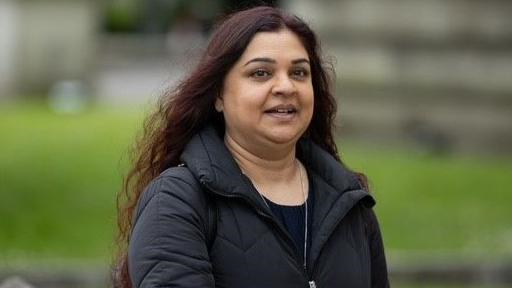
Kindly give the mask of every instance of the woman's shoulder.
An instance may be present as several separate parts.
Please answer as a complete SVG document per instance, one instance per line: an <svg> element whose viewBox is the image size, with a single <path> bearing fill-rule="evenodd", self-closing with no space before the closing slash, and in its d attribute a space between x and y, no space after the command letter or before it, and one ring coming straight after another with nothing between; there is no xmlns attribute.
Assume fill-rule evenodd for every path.
<svg viewBox="0 0 512 288"><path fill-rule="evenodd" d="M158 201L160 207L166 207L180 205L185 206L191 206L192 208L200 210L199 208L204 207L206 204L205 194L200 184L186 166L176 166L164 170L159 176L152 180L143 192L139 200L137 207L137 217L151 201Z"/></svg>
<svg viewBox="0 0 512 288"><path fill-rule="evenodd" d="M362 213L362 217L364 225L366 235L370 238L374 237L375 235L380 233L380 229L379 224L376 213L375 212L373 208L366 205L361 205Z"/></svg>

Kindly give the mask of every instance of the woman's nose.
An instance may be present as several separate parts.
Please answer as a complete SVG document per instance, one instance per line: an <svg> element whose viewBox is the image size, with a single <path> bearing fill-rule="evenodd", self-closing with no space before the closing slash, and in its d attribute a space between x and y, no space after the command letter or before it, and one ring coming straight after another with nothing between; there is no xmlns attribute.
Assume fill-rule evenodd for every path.
<svg viewBox="0 0 512 288"><path fill-rule="evenodd" d="M277 95L281 95L286 96L294 94L297 90L295 84L288 74L283 74L285 75L277 75L277 77L275 77L275 80L274 84L272 88L272 94Z"/></svg>

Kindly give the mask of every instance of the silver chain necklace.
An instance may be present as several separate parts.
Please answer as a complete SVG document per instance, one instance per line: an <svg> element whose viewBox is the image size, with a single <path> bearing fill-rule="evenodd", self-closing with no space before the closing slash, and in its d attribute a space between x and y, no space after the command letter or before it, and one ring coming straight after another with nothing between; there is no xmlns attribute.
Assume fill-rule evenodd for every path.
<svg viewBox="0 0 512 288"><path fill-rule="evenodd" d="M301 166L298 160L294 160L296 161L297 168L299 169L300 179L300 183L301 189L303 196L305 208L304 231L304 245L303 250L304 248L303 255L304 255L303 260L303 266L305 271L307 271L307 253L308 231L308 202L306 197L307 197L304 187L303 180L303 173L301 167ZM260 189L252 179L251 180L251 181L253 185L266 206L270 209L270 207L267 201L263 195L260 191ZM244 169L241 170L247 175Z"/></svg>

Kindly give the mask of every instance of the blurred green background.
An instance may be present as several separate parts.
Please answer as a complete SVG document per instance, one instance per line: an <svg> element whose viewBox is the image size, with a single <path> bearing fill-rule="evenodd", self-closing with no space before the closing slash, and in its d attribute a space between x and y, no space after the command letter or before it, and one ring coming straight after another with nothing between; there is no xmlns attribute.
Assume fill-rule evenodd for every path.
<svg viewBox="0 0 512 288"><path fill-rule="evenodd" d="M340 103L338 146L345 163L352 168L366 173L377 202L376 210L383 234L394 287L504 287L512 282L506 275L512 268L512 208L512 85L508 78L512 71L512 20L504 11L512 7L509 1L472 2L378 1L327 1L267 1L300 15L310 22L324 44L327 59L332 59L338 75L337 95ZM104 279L113 255L116 224L116 196L129 165L129 151L152 104L166 88L175 84L193 66L194 60L203 48L214 20L223 13L249 5L255 1L155 1L113 0L102 3L91 1L4 1L0 2L0 87L0 281L18 274L43 288L45 282L29 271L48 270L49 278L59 276L51 271L73 267L99 272L99 278ZM434 266L441 276L420 276ZM471 277L460 276L473 269L482 275ZM411 267L420 272L410 275Z"/></svg>
<svg viewBox="0 0 512 288"><path fill-rule="evenodd" d="M2 199L0 206L0 248L0 264L6 266L26 265L30 263L71 263L84 262L105 265L111 260L115 227L115 193L119 190L128 162L127 153L141 124L144 113L133 108L91 107L77 115L57 114L41 102L2 107L0 111L0 132L2 136L0 160ZM366 172L370 179L373 192L378 200L377 211L381 224L390 265L398 263L440 259L477 259L481 261L506 260L512 258L511 202L512 198L509 187L512 164L509 157L457 155L431 155L412 148L396 149L389 147L383 148L355 141L340 141L345 161L354 169Z"/></svg>
<svg viewBox="0 0 512 288"><path fill-rule="evenodd" d="M109 259L115 224L115 194L120 188L122 176L126 172L128 151L142 122L143 112L133 109L92 107L78 115L58 115L42 104L18 105L0 109L0 132L2 136L0 160L2 190L0 247L9 247L0 252L3 260L31 258L84 258L104 261ZM386 247L392 256L393 252L456 253L482 257L512 257L512 229L510 221L512 217L510 185L512 162L510 158L461 155L430 155L411 148L401 149L381 148L351 141L345 144L339 140L341 149L346 163L355 169L367 173L373 192L378 200L377 210L385 237Z"/></svg>

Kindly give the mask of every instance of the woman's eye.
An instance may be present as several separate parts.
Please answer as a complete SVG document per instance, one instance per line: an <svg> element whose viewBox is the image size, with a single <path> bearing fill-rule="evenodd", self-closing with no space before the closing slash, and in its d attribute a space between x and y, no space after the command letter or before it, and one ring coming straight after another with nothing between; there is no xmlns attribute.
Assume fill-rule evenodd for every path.
<svg viewBox="0 0 512 288"><path fill-rule="evenodd" d="M292 75L297 78L306 78L309 74L309 72L305 69L297 69L292 72Z"/></svg>
<svg viewBox="0 0 512 288"><path fill-rule="evenodd" d="M270 72L266 71L266 70L259 69L255 71L251 74L252 77L261 78L270 76Z"/></svg>

